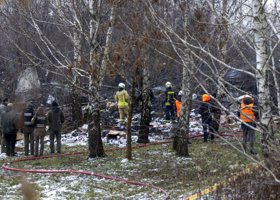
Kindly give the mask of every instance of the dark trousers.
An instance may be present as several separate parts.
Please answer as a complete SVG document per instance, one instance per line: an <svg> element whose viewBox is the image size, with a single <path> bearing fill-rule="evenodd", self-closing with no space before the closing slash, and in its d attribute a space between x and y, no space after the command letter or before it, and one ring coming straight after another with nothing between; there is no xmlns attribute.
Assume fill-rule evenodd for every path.
<svg viewBox="0 0 280 200"><path fill-rule="evenodd" d="M6 153L6 144L4 135L0 127L0 141L1 149L1 153Z"/></svg>
<svg viewBox="0 0 280 200"><path fill-rule="evenodd" d="M35 138L35 154L33 155L38 156L38 152L40 156L42 156L44 151L44 136L37 136L33 137Z"/></svg>
<svg viewBox="0 0 280 200"><path fill-rule="evenodd" d="M168 120L175 120L175 109L174 105L170 105L172 106L166 106L165 109L165 119Z"/></svg>
<svg viewBox="0 0 280 200"><path fill-rule="evenodd" d="M204 136L204 142L207 142L209 134L210 132L210 140L213 141L215 137L214 136L214 130L212 126L210 125L212 124L211 121L206 121L202 123Z"/></svg>
<svg viewBox="0 0 280 200"><path fill-rule="evenodd" d="M247 147L247 142L249 139L250 151L251 154L255 154L256 152L254 148L254 146L255 134L253 129L249 127L244 124L241 124L241 128L243 131L243 138L242 145L246 153ZM255 127L255 124L253 123L247 123L249 124L254 127Z"/></svg>
<svg viewBox="0 0 280 200"><path fill-rule="evenodd" d="M25 133L24 134L24 143L25 155L28 155L29 153L29 148L30 150L30 154L33 155L34 155L34 136L33 132L27 132Z"/></svg>
<svg viewBox="0 0 280 200"><path fill-rule="evenodd" d="M15 151L16 137L17 136L16 133L8 133L10 134L6 134L4 135L6 143L6 152L7 156L13 156L15 155Z"/></svg>
<svg viewBox="0 0 280 200"><path fill-rule="evenodd" d="M57 153L61 153L61 135L60 131L54 131L50 132L50 150L51 152L49 153L54 153L55 151L54 139L56 138L57 146Z"/></svg>

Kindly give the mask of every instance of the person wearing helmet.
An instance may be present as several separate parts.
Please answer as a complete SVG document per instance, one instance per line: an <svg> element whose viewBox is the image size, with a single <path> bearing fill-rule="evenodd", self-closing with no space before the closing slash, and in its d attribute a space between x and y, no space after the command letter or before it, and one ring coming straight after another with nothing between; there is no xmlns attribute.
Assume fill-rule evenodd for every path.
<svg viewBox="0 0 280 200"><path fill-rule="evenodd" d="M258 112L256 106L254 105L254 101L251 96L247 96L241 100L240 111L238 114L240 118L242 121L241 128L243 132L243 138L242 145L244 149L245 153L247 149L247 142L249 139L250 149L250 153L253 155L257 154L255 149L254 148L254 144L255 136L254 129L248 126L249 125L253 127L256 127L256 123L255 123L258 117Z"/></svg>
<svg viewBox="0 0 280 200"><path fill-rule="evenodd" d="M181 98L182 99L183 92L181 89L178 94L178 96L175 102L176 114L177 118L181 117L180 116L181 106L182 102Z"/></svg>
<svg viewBox="0 0 280 200"><path fill-rule="evenodd" d="M165 102L164 100L165 108L165 117L167 121L174 120L175 120L175 108L176 94L173 90L172 85L170 82L166 82L165 87L166 85L165 98Z"/></svg>
<svg viewBox="0 0 280 200"><path fill-rule="evenodd" d="M118 107L120 121L120 125L123 126L125 121L125 117L129 116L128 115L129 104L129 100L130 98L128 93L125 89L125 84L123 83L119 83L118 88L118 90L115 95L114 98L117 103Z"/></svg>
<svg viewBox="0 0 280 200"><path fill-rule="evenodd" d="M210 102L211 98L210 95L206 94L203 94L202 97L202 101L198 111L201 116L203 129L204 138L204 142L207 142L208 140L209 131L211 133L210 138L213 143L214 139L214 132L212 126L212 110Z"/></svg>

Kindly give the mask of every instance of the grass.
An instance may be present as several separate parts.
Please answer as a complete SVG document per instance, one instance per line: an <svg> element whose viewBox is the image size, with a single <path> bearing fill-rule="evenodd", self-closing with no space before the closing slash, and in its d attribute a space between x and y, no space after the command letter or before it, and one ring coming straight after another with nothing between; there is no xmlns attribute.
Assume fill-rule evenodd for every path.
<svg viewBox="0 0 280 200"><path fill-rule="evenodd" d="M78 170L91 171L125 179L142 182L147 182L163 188L169 192L172 199L180 199L187 195L226 179L241 171L250 161L231 147L226 143L218 139L214 144L210 143L203 143L202 140L193 140L193 144L189 146L190 157L186 158L176 156L171 144L163 145L150 146L143 148L133 148L133 160L125 162L125 150L119 150L109 151L107 146L106 148L107 157L99 159L93 162L88 162L86 155L80 155L51 158L25 162L16 163L12 166L22 168L51 169L74 169ZM41 197L45 196L46 185L50 184L57 185L64 188L56 194L68 199L138 199L144 196L148 199L159 199L163 197L162 193L153 189L149 189L97 178L97 177L68 174L55 174L49 175L41 174L27 174L29 180L38 184L38 188L41 192ZM17 179L10 175L9 178L1 178L0 184L9 187L18 184ZM66 151L85 151L86 147L81 146L79 147L68 147ZM240 147L240 140L230 139L230 142ZM4 192L1 186L0 194ZM15 197L20 194L14 193Z"/></svg>

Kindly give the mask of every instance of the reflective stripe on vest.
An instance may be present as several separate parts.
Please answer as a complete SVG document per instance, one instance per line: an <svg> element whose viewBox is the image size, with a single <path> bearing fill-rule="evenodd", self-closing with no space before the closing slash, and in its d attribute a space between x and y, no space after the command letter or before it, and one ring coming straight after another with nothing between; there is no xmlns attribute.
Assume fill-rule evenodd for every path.
<svg viewBox="0 0 280 200"><path fill-rule="evenodd" d="M244 122L254 122L256 119L253 109L253 103L248 105L246 105L243 103L241 104L240 115L240 119Z"/></svg>
<svg viewBox="0 0 280 200"><path fill-rule="evenodd" d="M38 128L44 128L45 127L45 123L46 117L44 116L37 116L37 120L36 123L37 121L36 126Z"/></svg>
<svg viewBox="0 0 280 200"><path fill-rule="evenodd" d="M119 93L121 94L117 94L118 102L118 106L119 108L123 108L127 106L128 106L128 102L126 100L126 93L122 91Z"/></svg>
<svg viewBox="0 0 280 200"><path fill-rule="evenodd" d="M26 112L22 115L24 115L24 125L32 125L31 122L33 115L33 113L30 113Z"/></svg>
<svg viewBox="0 0 280 200"><path fill-rule="evenodd" d="M175 98L174 100L175 92L173 91L168 91L167 94L167 100L165 104L166 106L170 106L173 101L174 103Z"/></svg>

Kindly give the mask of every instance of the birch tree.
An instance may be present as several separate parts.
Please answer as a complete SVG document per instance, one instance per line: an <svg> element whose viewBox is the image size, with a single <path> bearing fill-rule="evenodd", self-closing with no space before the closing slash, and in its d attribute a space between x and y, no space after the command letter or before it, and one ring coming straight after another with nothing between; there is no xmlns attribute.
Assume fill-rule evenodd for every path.
<svg viewBox="0 0 280 200"><path fill-rule="evenodd" d="M232 70L249 75L256 81L258 92L257 98L259 102L260 114L260 118L259 127L254 130L262 132L264 152L266 148L271 150L276 146L272 145L275 141L271 127L272 116L271 107L271 96L269 93L268 78L269 73L270 57L267 44L269 36L267 35L268 29L265 10L263 2L257 0L253 2L251 9L245 8L240 5L247 5L248 1L237 2L230 1L232 8L237 7L233 11L232 19L228 18L229 15L224 14L220 17L225 20L217 24L223 26L223 31L232 30L236 30L227 36L232 45L239 56L239 59L250 67L245 68L241 68L233 63L228 63L224 57L225 50L228 38L222 39L216 39L215 36L208 31L206 40L201 40L198 31L188 28L187 33L191 39L186 39L169 23L165 19L155 8L155 4L150 1L149 7L153 17L152 22L158 26L164 36L173 48L179 59L177 59L178 63L190 70L185 64L184 59L191 60L189 56L186 52L190 52L192 56L204 66L203 68L196 66L195 70L199 72L203 79L208 81L208 85L203 83L197 75L193 76L195 80L205 92L211 94L212 92L209 83L215 85L224 90L223 93L228 94L230 99L234 102L234 96L229 91L229 87L241 93L247 92L231 84L223 77L225 70ZM240 38L248 48L251 53L255 52L256 58L256 65L254 66L250 60L250 54L242 50L236 39ZM213 49L214 43L210 43L213 39L222 44L219 46L221 55L217 54L216 49ZM247 28L249 34L244 34L244 25L254 28L254 35L249 33L251 29ZM211 96L224 111L230 111L220 103L213 95ZM253 17L240 20L247 13L248 15L253 8ZM206 8L205 4L192 1L200 10L201 7ZM206 20L199 22L198 26L202 26L206 24L210 25L210 21ZM224 0L223 11L229 2ZM223 71L214 69L218 64ZM213 1L203 1L208 5ZM217 8L209 6L213 12ZM188 3L184 1L179 2L183 5ZM236 12L236 9L240 9L242 12ZM238 18L240 21L233 21ZM251 20L255 24L250 24ZM188 51L184 50L185 47ZM219 93L223 91L221 89Z"/></svg>
<svg viewBox="0 0 280 200"><path fill-rule="evenodd" d="M41 67L50 72L55 73L68 81L68 84L83 92L89 96L88 112L89 154L89 158L99 157L105 155L101 138L100 115L100 103L102 99L100 92L107 69L112 40L113 27L115 18L115 9L117 5L118 1L106 1L100 0L96 1L92 0L88 1L70 1L56 0L49 2L50 6L47 13L49 20L40 19L40 16L35 9L41 3L36 1L29 3L26 9L20 13L31 27L24 31L24 36L30 40L37 48L40 53L40 58L32 52L22 48L14 43L17 49L24 54L26 59L34 66L44 63ZM56 34L52 35L45 33L49 30L44 29L44 26L51 26ZM64 42L55 40L54 35L58 36L64 40ZM31 37L31 33L35 33L37 40ZM83 81L83 85L77 82L78 79Z"/></svg>
<svg viewBox="0 0 280 200"><path fill-rule="evenodd" d="M255 33L254 35L256 55L256 78L258 89L258 94L260 113L260 127L262 130L262 140L264 155L267 156L272 149L271 147L275 147L275 139L271 124L272 120L271 100L271 96L269 92L268 78L268 74L270 71L269 63L268 42L266 38L268 37L268 25L267 18L265 10L265 5L262 0L252 0L253 5L254 23L254 29Z"/></svg>

